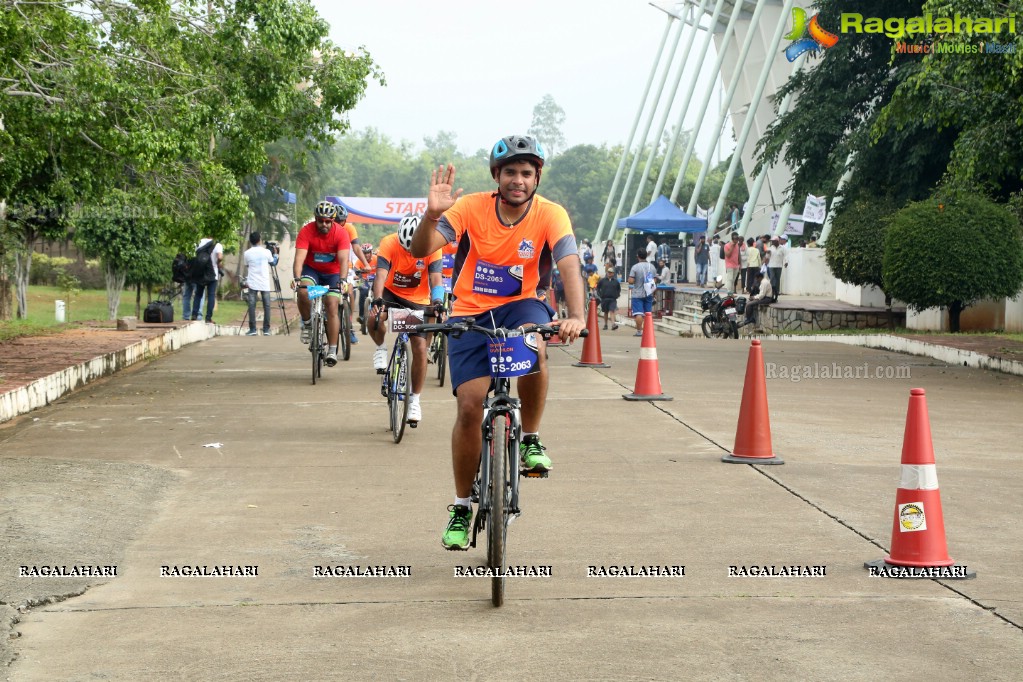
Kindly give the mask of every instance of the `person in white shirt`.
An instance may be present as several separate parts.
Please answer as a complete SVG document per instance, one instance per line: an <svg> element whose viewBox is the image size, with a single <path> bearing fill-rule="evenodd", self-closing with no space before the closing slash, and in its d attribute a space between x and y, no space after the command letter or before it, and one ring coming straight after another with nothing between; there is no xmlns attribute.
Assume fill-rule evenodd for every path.
<svg viewBox="0 0 1023 682"><path fill-rule="evenodd" d="M780 239L777 237L772 237L769 245L768 274L774 298L776 298L780 287L780 281L785 253L780 246Z"/></svg>
<svg viewBox="0 0 1023 682"><path fill-rule="evenodd" d="M763 305L769 304L773 299L773 290L769 278L758 272L756 276L756 285L757 291L746 304L744 324L754 323L759 328L759 319L758 308Z"/></svg>
<svg viewBox="0 0 1023 682"><path fill-rule="evenodd" d="M256 336L256 301L261 297L264 311L262 330L264 336L270 335L270 320L271 314L270 293L273 289L270 274L270 266L276 266L279 257L271 250L262 245L260 232L252 232L249 238L251 246L244 252L244 259L246 266L246 277L249 329L247 336Z"/></svg>
<svg viewBox="0 0 1023 682"><path fill-rule="evenodd" d="M645 249L647 254L646 259L647 262L653 265L655 263L657 251L657 245L655 241L651 235L647 241Z"/></svg>

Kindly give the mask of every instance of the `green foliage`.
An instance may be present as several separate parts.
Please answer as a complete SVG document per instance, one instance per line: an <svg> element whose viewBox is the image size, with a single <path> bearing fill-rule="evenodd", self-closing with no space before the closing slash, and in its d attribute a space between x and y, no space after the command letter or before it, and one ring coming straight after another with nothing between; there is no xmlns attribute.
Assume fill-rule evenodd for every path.
<svg viewBox="0 0 1023 682"><path fill-rule="evenodd" d="M966 306L980 299L1016 296L1023 284L1023 234L1018 221L1008 209L983 197L963 195L947 202L934 198L908 205L892 217L885 240L883 264L883 288L891 296L906 302L912 308L918 310L940 306L949 308L952 331L958 331L958 313Z"/></svg>
<svg viewBox="0 0 1023 682"><path fill-rule="evenodd" d="M1015 44L1015 52L992 54L969 52L959 54L931 54L913 57L918 63L901 81L873 127L874 138L923 126L951 133L952 149L943 184L968 191L983 191L1002 198L1019 189L1023 180L1023 148L1014 142L1023 137L1023 118L1019 113L1023 108L1023 34L1009 32L1006 26L1000 35L980 36L961 33L943 35L936 44L973 48L982 43ZM1023 8L1017 0L928 0L920 10L939 16L1006 17L1015 11L1017 24Z"/></svg>
<svg viewBox="0 0 1023 682"><path fill-rule="evenodd" d="M845 202L861 197L891 196L897 204L928 197L943 174L958 127L941 128L921 116L911 116L899 127L876 124L883 108L888 105L898 87L920 69L920 55L893 54L893 40L882 34L845 34L834 47L820 53L816 62L790 78L774 97L778 102L789 92L799 97L799 104L773 122L757 146L758 169L782 159L795 170L791 193L798 198L808 193L833 196L850 154L854 154L852 178L842 191ZM924 0L866 0L856 3L855 11L867 16L894 17L921 16ZM815 4L823 27L839 27L841 13L851 10L849 3L841 0L821 0Z"/></svg>
<svg viewBox="0 0 1023 682"><path fill-rule="evenodd" d="M559 156L556 163L544 169L539 194L563 205L569 213L577 237L594 238L604 207L608 190L612 183L620 156L620 149L610 149L605 146L577 145L566 150Z"/></svg>
<svg viewBox="0 0 1023 682"><path fill-rule="evenodd" d="M349 126L344 115L364 94L369 77L384 81L365 51L345 52L327 40L328 27L307 0L196 0L120 3L92 0L75 3L0 1L0 104L5 130L0 133L0 196L16 210L0 226L2 250L26 248L36 236L55 240L74 225L68 217L77 205L111 206L110 187L136 198L115 201L121 208L141 203L151 210L145 226L170 247L189 248L203 235L229 244L248 213L247 199L238 186L245 176L258 172L267 162L267 144L289 136L308 148L329 143ZM108 266L119 247L103 247ZM135 248L126 234L126 252Z"/></svg>
<svg viewBox="0 0 1023 682"><path fill-rule="evenodd" d="M859 286L875 286L883 289L882 267L884 254L885 235L890 217L898 208L892 201L878 199L860 199L844 206L841 213L835 215L825 254L827 263L835 277L847 283Z"/></svg>

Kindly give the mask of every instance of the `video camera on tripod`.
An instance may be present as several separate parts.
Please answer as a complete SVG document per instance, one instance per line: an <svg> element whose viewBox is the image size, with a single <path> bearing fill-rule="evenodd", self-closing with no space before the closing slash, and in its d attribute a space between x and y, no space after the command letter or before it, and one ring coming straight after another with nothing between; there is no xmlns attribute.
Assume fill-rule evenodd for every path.
<svg viewBox="0 0 1023 682"><path fill-rule="evenodd" d="M265 242L265 246L274 256L279 255L280 251L280 247L278 242L274 241Z"/></svg>

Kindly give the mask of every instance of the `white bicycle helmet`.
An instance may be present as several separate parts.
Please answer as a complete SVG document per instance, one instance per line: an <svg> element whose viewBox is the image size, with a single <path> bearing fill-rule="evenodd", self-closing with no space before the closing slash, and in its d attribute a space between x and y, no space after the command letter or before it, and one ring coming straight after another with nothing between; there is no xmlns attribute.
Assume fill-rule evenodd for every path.
<svg viewBox="0 0 1023 682"><path fill-rule="evenodd" d="M416 215L407 215L401 221L398 227L397 234L400 245L407 251L411 250L412 241L414 233L420 222L420 216Z"/></svg>

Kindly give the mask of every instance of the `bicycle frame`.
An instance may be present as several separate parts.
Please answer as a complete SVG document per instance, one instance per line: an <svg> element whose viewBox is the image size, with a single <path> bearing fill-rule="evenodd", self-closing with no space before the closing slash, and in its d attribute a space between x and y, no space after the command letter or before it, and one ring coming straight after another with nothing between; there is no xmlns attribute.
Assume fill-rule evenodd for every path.
<svg viewBox="0 0 1023 682"><path fill-rule="evenodd" d="M520 480L518 462L521 433L521 403L519 399L511 396L511 380L507 378L498 378L493 392L484 400L484 414L482 424L483 443L477 477L480 482L480 489L478 512L474 520L472 539L470 545L475 548L478 532L485 529L490 516L490 498L484 493L490 488L490 463L493 456L495 431L494 424L496 419L508 419L506 456L508 460L508 470L511 474L507 483L511 489L507 505L509 522L522 513L519 507L519 484Z"/></svg>

